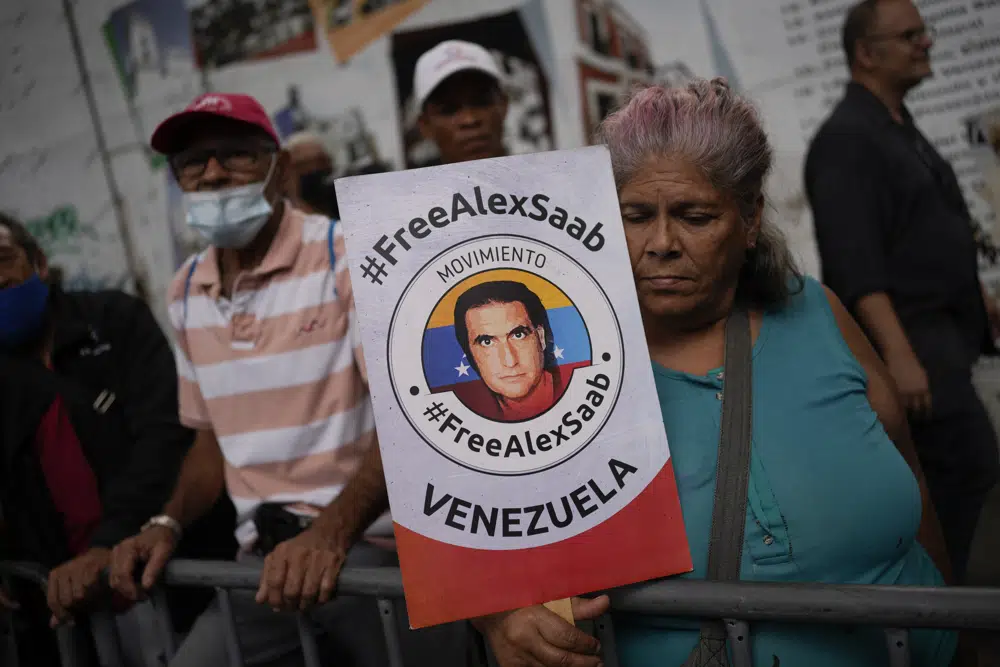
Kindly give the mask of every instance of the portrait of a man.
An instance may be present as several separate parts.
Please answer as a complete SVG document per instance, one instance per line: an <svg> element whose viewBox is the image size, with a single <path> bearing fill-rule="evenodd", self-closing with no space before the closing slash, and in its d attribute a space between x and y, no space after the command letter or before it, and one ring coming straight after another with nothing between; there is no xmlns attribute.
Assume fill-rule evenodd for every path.
<svg viewBox="0 0 1000 667"><path fill-rule="evenodd" d="M454 328L456 337L471 366L480 376L480 381L468 383L462 387L459 397L468 407L483 417L497 421L514 422L533 418L545 412L563 395L571 373L558 367L554 352L554 339L547 312L540 298L525 285L515 281L492 281L473 286L457 298L454 313Z"/></svg>

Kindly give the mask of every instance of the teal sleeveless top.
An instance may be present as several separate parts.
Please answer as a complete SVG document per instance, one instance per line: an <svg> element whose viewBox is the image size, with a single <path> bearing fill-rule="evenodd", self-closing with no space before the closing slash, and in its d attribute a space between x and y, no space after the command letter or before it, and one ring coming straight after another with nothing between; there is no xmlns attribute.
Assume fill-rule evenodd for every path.
<svg viewBox="0 0 1000 667"><path fill-rule="evenodd" d="M753 352L753 426L751 465L741 577L743 581L769 581L942 586L942 577L915 538L922 510L916 479L882 427L866 396L866 375L842 337L822 285L806 277L804 287L781 311L765 315ZM701 377L654 366L656 386L670 447L694 569L685 578L704 579L715 484L723 381L721 368ZM883 632L878 628L753 623L750 627L755 667L882 667L889 661ZM681 665L697 641L698 625L693 620L618 614L613 619L622 667L671 667ZM911 632L913 667L946 667L955 651L954 634L926 630Z"/></svg>

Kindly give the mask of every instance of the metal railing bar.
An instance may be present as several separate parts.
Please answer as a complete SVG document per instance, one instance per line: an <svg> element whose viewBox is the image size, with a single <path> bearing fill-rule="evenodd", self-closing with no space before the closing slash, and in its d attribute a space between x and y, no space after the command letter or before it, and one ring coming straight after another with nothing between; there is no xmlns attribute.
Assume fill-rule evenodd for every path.
<svg viewBox="0 0 1000 667"><path fill-rule="evenodd" d="M8 576L21 579L26 580L37 585L42 589L43 593L47 590L47 582L48 570L38 564L26 562L8 561L0 561L0 576Z"/></svg>
<svg viewBox="0 0 1000 667"><path fill-rule="evenodd" d="M124 667L125 663L121 643L114 616L108 611L101 609L90 613L90 628L102 667Z"/></svg>
<svg viewBox="0 0 1000 667"><path fill-rule="evenodd" d="M296 612L296 620L305 667L322 667L318 646L314 630L310 620L306 613L302 612Z"/></svg>
<svg viewBox="0 0 1000 667"><path fill-rule="evenodd" d="M58 653L60 657L61 667L82 667L83 663L75 634L75 627L67 625L61 625L55 630Z"/></svg>
<svg viewBox="0 0 1000 667"><path fill-rule="evenodd" d="M166 568L165 581L168 585L200 587L219 587L229 589L258 589L261 567L226 561L175 560L170 562ZM337 583L337 592L341 594L391 598L403 598L402 580L399 568L372 567L353 567L342 570Z"/></svg>
<svg viewBox="0 0 1000 667"><path fill-rule="evenodd" d="M617 653L617 649L611 616L606 612L595 621L595 625L596 635L601 644L601 656L605 667L619 667L619 663Z"/></svg>
<svg viewBox="0 0 1000 667"><path fill-rule="evenodd" d="M909 641L909 633L907 629L893 628L886 628L884 631L889 657L889 667L910 667L911 663Z"/></svg>
<svg viewBox="0 0 1000 667"><path fill-rule="evenodd" d="M747 582L730 583L683 580L662 580L609 591L614 609L618 611L665 616L802 623L904 627L956 628L991 630L1000 629L1000 588L883 586ZM259 583L260 568L226 562L192 561L173 561L167 566L166 582L178 586L223 586L232 588L255 589ZM359 568L344 569L338 582L338 591L344 594L402 598L401 572L396 568Z"/></svg>
<svg viewBox="0 0 1000 667"><path fill-rule="evenodd" d="M394 603L391 599L380 597L377 600L378 609L383 628L390 667L404 667L399 638L399 627Z"/></svg>
<svg viewBox="0 0 1000 667"><path fill-rule="evenodd" d="M733 667L752 667L753 662L750 644L750 626L745 620L725 619L724 622L729 647L732 657Z"/></svg>
<svg viewBox="0 0 1000 667"><path fill-rule="evenodd" d="M232 606L230 591L225 588L217 587L216 589L219 608L222 617L229 667L244 667L242 652L239 640L237 628Z"/></svg>
<svg viewBox="0 0 1000 667"><path fill-rule="evenodd" d="M1000 629L1000 589L961 587L949 588L746 582L741 583L671 580L650 583L609 591L614 610L641 614L703 618L728 618L749 621L901 627Z"/></svg>
<svg viewBox="0 0 1000 667"><path fill-rule="evenodd" d="M157 617L157 625L164 651L166 659L168 663L173 659L176 653L176 638L173 626L173 623L165 592L161 586L156 586L151 593L151 599L154 610Z"/></svg>

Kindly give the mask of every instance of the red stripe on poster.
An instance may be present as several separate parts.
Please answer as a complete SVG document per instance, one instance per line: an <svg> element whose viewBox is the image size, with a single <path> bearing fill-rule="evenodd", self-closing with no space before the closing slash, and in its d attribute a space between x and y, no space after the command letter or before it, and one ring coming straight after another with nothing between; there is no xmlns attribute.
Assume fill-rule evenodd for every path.
<svg viewBox="0 0 1000 667"><path fill-rule="evenodd" d="M495 551L460 547L432 540L397 524L395 530L410 621L414 629L522 607L690 571L692 567L679 501L676 495L672 462L668 462L649 485L627 507L593 529L557 543L529 549Z"/></svg>

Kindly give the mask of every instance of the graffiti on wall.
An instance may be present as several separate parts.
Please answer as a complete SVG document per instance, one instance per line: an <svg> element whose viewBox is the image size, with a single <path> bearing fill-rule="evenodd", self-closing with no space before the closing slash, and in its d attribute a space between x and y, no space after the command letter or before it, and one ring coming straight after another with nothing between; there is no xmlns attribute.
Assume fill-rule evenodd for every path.
<svg viewBox="0 0 1000 667"><path fill-rule="evenodd" d="M79 252L81 238L86 237L91 240L97 240L97 235L92 225L81 223L76 207L72 205L65 205L57 208L46 215L27 220L25 226L42 248L46 255L51 256L63 254L75 254Z"/></svg>

